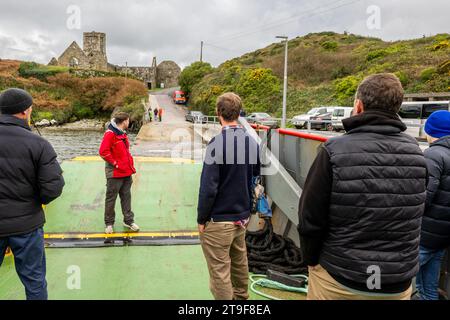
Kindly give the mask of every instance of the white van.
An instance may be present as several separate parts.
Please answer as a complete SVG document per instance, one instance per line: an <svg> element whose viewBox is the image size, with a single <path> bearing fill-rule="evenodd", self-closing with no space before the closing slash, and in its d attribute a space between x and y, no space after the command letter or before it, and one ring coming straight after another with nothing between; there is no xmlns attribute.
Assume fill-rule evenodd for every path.
<svg viewBox="0 0 450 320"><path fill-rule="evenodd" d="M343 120L352 116L353 108L349 107L336 107L332 115L332 124L333 130L338 131L343 130L344 128L342 121Z"/></svg>
<svg viewBox="0 0 450 320"><path fill-rule="evenodd" d="M428 118L433 112L441 110L445 110L450 111L450 101L418 101L416 102L404 102L401 107L399 114L403 122L407 125L407 129L406 133L416 138L426 138L426 135L424 131L424 126Z"/></svg>

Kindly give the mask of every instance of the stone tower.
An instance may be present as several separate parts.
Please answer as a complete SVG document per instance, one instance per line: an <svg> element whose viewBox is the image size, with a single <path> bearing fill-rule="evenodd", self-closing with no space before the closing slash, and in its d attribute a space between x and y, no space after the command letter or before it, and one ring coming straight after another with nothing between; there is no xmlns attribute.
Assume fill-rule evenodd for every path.
<svg viewBox="0 0 450 320"><path fill-rule="evenodd" d="M106 50L106 34L97 32L87 32L83 34L83 50L87 56L90 64L90 69L92 69L104 71L108 71L108 64Z"/></svg>

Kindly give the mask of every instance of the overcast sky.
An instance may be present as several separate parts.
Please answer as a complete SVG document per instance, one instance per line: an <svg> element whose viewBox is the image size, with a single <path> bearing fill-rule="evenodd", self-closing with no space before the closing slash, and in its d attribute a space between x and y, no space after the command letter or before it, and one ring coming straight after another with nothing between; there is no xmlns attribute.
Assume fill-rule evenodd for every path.
<svg viewBox="0 0 450 320"><path fill-rule="evenodd" d="M276 41L275 36L282 35L294 37L312 32L329 31L343 32L347 31L358 34L375 36L386 40L409 39L439 33L450 32L450 0L270 0L81 0L0 0L0 58L30 60L46 64L53 56L58 57L74 39L82 46L82 32L94 30L107 33L107 52L110 63L149 66L153 56L157 56L159 63L163 60L174 60L183 67L199 59L200 41L205 40L204 59L215 66L229 59L268 45ZM378 20L377 9L374 5L381 9Z"/></svg>

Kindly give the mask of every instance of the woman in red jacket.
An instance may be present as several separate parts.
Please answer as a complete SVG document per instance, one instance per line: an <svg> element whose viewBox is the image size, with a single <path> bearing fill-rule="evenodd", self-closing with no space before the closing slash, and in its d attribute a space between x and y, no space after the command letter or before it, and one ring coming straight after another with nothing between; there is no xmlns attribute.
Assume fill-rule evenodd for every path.
<svg viewBox="0 0 450 320"><path fill-rule="evenodd" d="M101 157L105 160L106 166L105 170L107 181L107 185L105 207L105 223L106 227L105 234L112 234L114 231L113 227L115 222L115 205L118 194L121 200L122 211L124 216L124 226L135 232L139 231L139 227L134 221L134 214L131 209L131 197L132 175L136 173L133 158L130 152L130 146L128 137L125 131L129 125L129 115L125 113L117 113L111 121L102 141L99 152Z"/></svg>

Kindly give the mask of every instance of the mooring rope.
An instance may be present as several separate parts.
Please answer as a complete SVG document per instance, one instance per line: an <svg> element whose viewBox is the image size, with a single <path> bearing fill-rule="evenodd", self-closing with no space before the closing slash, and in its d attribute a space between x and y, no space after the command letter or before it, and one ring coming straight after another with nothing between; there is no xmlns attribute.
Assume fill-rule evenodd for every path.
<svg viewBox="0 0 450 320"><path fill-rule="evenodd" d="M247 232L246 239L248 255L248 260L250 272L257 274L266 274L268 269L291 275L294 274L307 274L307 267L303 262L300 250L291 239L283 237L273 232L273 226L270 219L265 219L265 225L262 230L255 232Z"/></svg>

